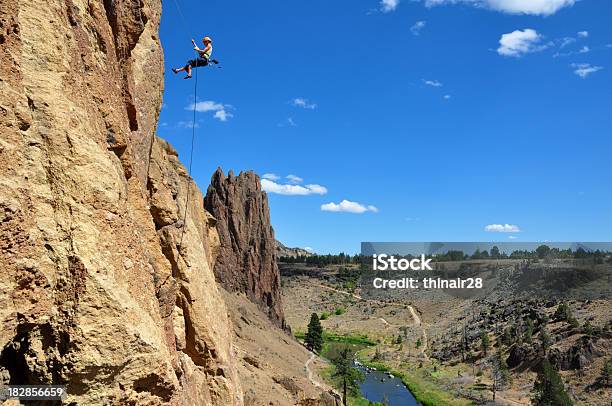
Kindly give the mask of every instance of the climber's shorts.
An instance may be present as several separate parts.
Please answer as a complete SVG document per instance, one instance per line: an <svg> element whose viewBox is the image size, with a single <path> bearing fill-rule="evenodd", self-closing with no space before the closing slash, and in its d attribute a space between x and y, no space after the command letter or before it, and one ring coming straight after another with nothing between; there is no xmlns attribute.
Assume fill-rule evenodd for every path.
<svg viewBox="0 0 612 406"><path fill-rule="evenodd" d="M208 59L204 58L196 58L198 59L193 59L188 61L186 66L184 67L191 66L192 68L199 67L204 67L208 65L209 63Z"/></svg>

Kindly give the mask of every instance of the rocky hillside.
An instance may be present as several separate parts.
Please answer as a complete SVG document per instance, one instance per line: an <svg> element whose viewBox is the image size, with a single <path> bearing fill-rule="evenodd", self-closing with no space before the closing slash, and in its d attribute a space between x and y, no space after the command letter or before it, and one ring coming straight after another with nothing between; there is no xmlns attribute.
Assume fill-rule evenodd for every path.
<svg viewBox="0 0 612 406"><path fill-rule="evenodd" d="M286 246L277 240L275 241L276 245L275 247L276 253L277 258L285 258L289 257L294 258L299 256L304 257L308 257L314 254L302 248L291 248Z"/></svg>
<svg viewBox="0 0 612 406"><path fill-rule="evenodd" d="M204 210L202 197L168 144L154 138L162 91L163 55L157 35L162 2L155 0L80 1L66 0L0 0L0 251L0 384L68 384L69 404L158 404L239 405L243 403L232 347L232 325L214 278L213 265L217 253L228 254L225 246L220 245L213 218ZM267 298L262 286L254 291L267 301L279 321L283 318L274 292Z"/></svg>
<svg viewBox="0 0 612 406"><path fill-rule="evenodd" d="M220 240L220 250L213 270L217 279L228 291L245 293L249 299L258 305L276 325L282 328L286 327L282 308L280 276L276 261L274 231L270 223L268 202L266 193L262 191L259 177L252 172L244 172L235 177L231 170L226 177L220 167L213 175L204 202L206 209L215 217Z"/></svg>

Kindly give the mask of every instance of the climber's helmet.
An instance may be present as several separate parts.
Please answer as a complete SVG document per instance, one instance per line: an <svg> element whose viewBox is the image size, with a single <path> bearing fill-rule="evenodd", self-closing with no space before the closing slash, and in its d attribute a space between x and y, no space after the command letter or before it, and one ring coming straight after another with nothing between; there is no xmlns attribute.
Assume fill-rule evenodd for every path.
<svg viewBox="0 0 612 406"><path fill-rule="evenodd" d="M212 39L209 37L207 36L202 39L203 43L207 45L207 44L212 43Z"/></svg>

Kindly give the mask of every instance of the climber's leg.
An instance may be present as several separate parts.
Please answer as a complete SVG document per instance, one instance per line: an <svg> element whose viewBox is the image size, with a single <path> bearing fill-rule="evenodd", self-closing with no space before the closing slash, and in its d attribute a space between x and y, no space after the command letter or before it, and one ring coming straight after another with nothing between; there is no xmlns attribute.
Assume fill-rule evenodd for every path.
<svg viewBox="0 0 612 406"><path fill-rule="evenodd" d="M184 79L187 79L192 77L192 68L191 64L187 64L189 65L186 65L187 77L186 75Z"/></svg>

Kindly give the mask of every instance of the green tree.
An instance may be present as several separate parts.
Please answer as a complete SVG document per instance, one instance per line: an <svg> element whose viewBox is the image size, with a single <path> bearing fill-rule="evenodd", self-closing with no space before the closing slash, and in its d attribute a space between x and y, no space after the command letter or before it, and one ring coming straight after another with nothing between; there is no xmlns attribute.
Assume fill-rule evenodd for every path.
<svg viewBox="0 0 612 406"><path fill-rule="evenodd" d="M314 351L320 351L322 347L323 339L323 329L320 323L319 318L316 313L312 313L305 338L305 343L307 347Z"/></svg>
<svg viewBox="0 0 612 406"><path fill-rule="evenodd" d="M583 326L583 330L585 334L590 336L594 335L595 331L595 330L591 323L587 320L584 324Z"/></svg>
<svg viewBox="0 0 612 406"><path fill-rule="evenodd" d="M527 318L527 325L525 333L525 340L527 343L531 343L533 335L534 329L534 327L533 322L531 318Z"/></svg>
<svg viewBox="0 0 612 406"><path fill-rule="evenodd" d="M514 338L510 327L505 327L502 334L500 340L501 343L506 346L510 346L513 342Z"/></svg>
<svg viewBox="0 0 612 406"><path fill-rule="evenodd" d="M612 357L609 357L604 364L604 366L601 374L601 378L604 385L609 386L611 385L612 377Z"/></svg>
<svg viewBox="0 0 612 406"><path fill-rule="evenodd" d="M497 400L496 399L496 394L498 390L503 390L510 380L510 376L507 364L500 349L500 351L490 358L489 362L491 369L491 379L492 383L491 387L493 394L493 401Z"/></svg>
<svg viewBox="0 0 612 406"><path fill-rule="evenodd" d="M540 336L541 344L544 355L545 356L552 343L552 340L546 328L544 327L543 327L540 332Z"/></svg>
<svg viewBox="0 0 612 406"><path fill-rule="evenodd" d="M554 319L558 320L559 321L566 321L573 317L569 305L565 302L561 302L558 306L554 314Z"/></svg>
<svg viewBox="0 0 612 406"><path fill-rule="evenodd" d="M532 404L536 406L571 406L574 404L565 390L562 380L558 372L553 367L548 360L544 360L532 390L533 395L532 400Z"/></svg>
<svg viewBox="0 0 612 406"><path fill-rule="evenodd" d="M536 253L539 258L542 259L547 256L550 252L551 250L549 246L545 245L541 245L536 248Z"/></svg>
<svg viewBox="0 0 612 406"><path fill-rule="evenodd" d="M480 335L481 341L481 348L483 352L485 357L487 356L487 353L490 346L490 341L487 332L484 330L482 330Z"/></svg>
<svg viewBox="0 0 612 406"><path fill-rule="evenodd" d="M348 346L340 351L339 356L332 360L335 366L335 370L332 377L340 381L342 387L343 397L343 404L347 406L347 394L359 394L359 383L364 381L365 377L361 371L353 367L354 361L354 355Z"/></svg>

